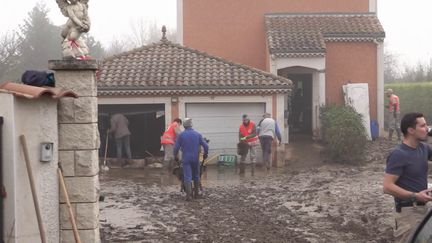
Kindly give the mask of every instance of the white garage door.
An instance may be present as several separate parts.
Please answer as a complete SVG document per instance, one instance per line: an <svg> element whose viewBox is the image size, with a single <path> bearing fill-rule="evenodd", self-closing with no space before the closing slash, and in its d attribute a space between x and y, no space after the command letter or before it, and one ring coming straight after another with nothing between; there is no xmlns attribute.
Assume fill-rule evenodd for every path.
<svg viewBox="0 0 432 243"><path fill-rule="evenodd" d="M238 135L239 127L242 121L242 114L248 114L251 119L257 124L262 118L262 116L265 111L265 103L228 103L206 104L202 103L198 104L186 104L186 117L192 118L193 122L193 127L205 137L210 139L210 154L236 154L236 148L238 141Z"/></svg>

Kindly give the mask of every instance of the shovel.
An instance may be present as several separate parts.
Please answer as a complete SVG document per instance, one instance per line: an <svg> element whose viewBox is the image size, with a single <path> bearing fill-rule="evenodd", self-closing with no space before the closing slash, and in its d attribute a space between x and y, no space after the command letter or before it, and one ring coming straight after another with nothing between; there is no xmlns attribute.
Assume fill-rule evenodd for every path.
<svg viewBox="0 0 432 243"><path fill-rule="evenodd" d="M106 138L105 147L104 159L102 167L103 172L104 171L108 171L109 169L109 167L107 165L107 152L108 148L109 134L109 130L107 130Z"/></svg>

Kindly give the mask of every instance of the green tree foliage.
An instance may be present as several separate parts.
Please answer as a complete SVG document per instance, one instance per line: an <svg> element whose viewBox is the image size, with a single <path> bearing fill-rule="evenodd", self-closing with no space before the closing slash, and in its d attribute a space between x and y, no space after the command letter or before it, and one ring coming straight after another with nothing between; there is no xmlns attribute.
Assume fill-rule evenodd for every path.
<svg viewBox="0 0 432 243"><path fill-rule="evenodd" d="M19 66L22 71L29 70L41 70L46 69L48 60L61 58L61 45L62 39L60 35L60 28L52 24L47 15L48 14L48 10L44 4L38 4L28 13L28 17L24 20L24 24L20 26L19 38L20 42L19 50L20 52L20 62Z"/></svg>
<svg viewBox="0 0 432 243"><path fill-rule="evenodd" d="M19 62L19 53L18 48L19 44L18 39L16 33L6 33L0 37L0 81L5 80L11 80L10 76L13 76L13 74L16 70L16 66Z"/></svg>
<svg viewBox="0 0 432 243"><path fill-rule="evenodd" d="M321 108L321 116L323 136L327 151L329 155L334 162L341 163L357 164L363 161L365 148L367 141L367 137L365 129L363 125L361 115L355 111L351 106L341 106L329 105Z"/></svg>
<svg viewBox="0 0 432 243"><path fill-rule="evenodd" d="M100 42L95 39L94 37L88 34L86 34L82 36L87 45L88 46L91 58L96 59L100 59L104 58L106 54L105 50Z"/></svg>

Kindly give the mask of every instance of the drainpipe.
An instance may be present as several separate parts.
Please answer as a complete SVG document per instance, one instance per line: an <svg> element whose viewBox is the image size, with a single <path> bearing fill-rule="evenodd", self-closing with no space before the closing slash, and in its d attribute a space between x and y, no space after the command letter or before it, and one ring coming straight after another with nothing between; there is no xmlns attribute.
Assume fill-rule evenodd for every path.
<svg viewBox="0 0 432 243"><path fill-rule="evenodd" d="M3 150L2 144L3 136L2 132L3 124L3 117L0 117L0 242L3 242L3 230L4 226L3 224L4 220L3 203L3 198L7 197L6 196L6 192L3 183L2 173L3 173Z"/></svg>

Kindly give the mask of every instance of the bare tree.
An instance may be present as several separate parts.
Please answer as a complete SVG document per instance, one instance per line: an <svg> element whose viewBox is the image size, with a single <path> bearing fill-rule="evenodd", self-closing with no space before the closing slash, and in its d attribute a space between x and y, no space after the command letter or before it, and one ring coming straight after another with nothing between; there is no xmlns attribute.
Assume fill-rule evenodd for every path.
<svg viewBox="0 0 432 243"><path fill-rule="evenodd" d="M126 51L133 48L132 47L130 43L129 44L127 40L123 39L114 38L110 43L111 44L107 47L105 52L106 56L112 56Z"/></svg>
<svg viewBox="0 0 432 243"><path fill-rule="evenodd" d="M114 37L110 44L106 49L105 55L110 56L124 52L129 50L160 41L162 37L162 25L157 24L156 20L150 20L142 18L137 21L130 23L131 31L129 35L124 36L120 38ZM168 29L166 34L167 40L174 42L176 41L176 31L172 29Z"/></svg>
<svg viewBox="0 0 432 243"><path fill-rule="evenodd" d="M14 69L19 62L19 47L20 43L19 43L17 34L15 33L7 33L1 36L0 37L0 80L3 80L5 78L9 78L7 74L10 74Z"/></svg>
<svg viewBox="0 0 432 243"><path fill-rule="evenodd" d="M385 82L393 82L398 80L401 76L399 65L399 63L397 55L386 50L384 53L384 78Z"/></svg>
<svg viewBox="0 0 432 243"><path fill-rule="evenodd" d="M160 41L162 37L162 24L158 24L155 19L151 20L142 18L135 22L131 22L131 34L128 39L133 46L134 47L138 47L152 43ZM170 41L175 42L176 38L176 31L168 28L167 33L167 39Z"/></svg>

